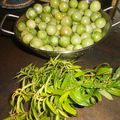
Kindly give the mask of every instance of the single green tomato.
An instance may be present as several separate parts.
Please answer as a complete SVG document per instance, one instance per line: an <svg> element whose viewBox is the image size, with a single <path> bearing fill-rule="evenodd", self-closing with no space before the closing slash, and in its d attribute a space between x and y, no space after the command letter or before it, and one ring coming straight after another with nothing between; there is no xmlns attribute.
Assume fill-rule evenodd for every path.
<svg viewBox="0 0 120 120"><path fill-rule="evenodd" d="M29 44L32 39L33 39L33 35L29 33L27 34L25 34L22 39L22 40L25 44Z"/></svg>
<svg viewBox="0 0 120 120"><path fill-rule="evenodd" d="M88 6L89 8L88 2L83 0L84 1L80 1L78 4L78 9L83 10L83 11L88 9Z"/></svg>
<svg viewBox="0 0 120 120"><path fill-rule="evenodd" d="M30 45L31 47L39 49L43 44L42 40L36 37L35 37L30 41Z"/></svg>
<svg viewBox="0 0 120 120"><path fill-rule="evenodd" d="M71 42L73 45L77 45L81 43L81 36L80 38L79 34L76 33L72 35L71 38Z"/></svg>
<svg viewBox="0 0 120 120"><path fill-rule="evenodd" d="M34 9L37 13L37 14L41 14L43 9L42 5L38 3L36 3L36 5L35 3L33 7Z"/></svg>
<svg viewBox="0 0 120 120"><path fill-rule="evenodd" d="M59 45L62 47L66 48L70 43L70 37L68 36L61 36L59 41Z"/></svg>
<svg viewBox="0 0 120 120"><path fill-rule="evenodd" d="M90 7L91 11L96 12L100 10L101 8L101 3L97 0L95 0L91 2Z"/></svg>
<svg viewBox="0 0 120 120"><path fill-rule="evenodd" d="M94 44L94 42L92 38L85 38L87 39L83 39L81 43L82 47L84 48L90 46Z"/></svg>
<svg viewBox="0 0 120 120"><path fill-rule="evenodd" d="M67 12L69 8L69 6L67 2L60 2L59 7L60 11L63 12Z"/></svg>
<svg viewBox="0 0 120 120"><path fill-rule="evenodd" d="M69 2L69 6L72 8L76 8L78 5L78 1L76 0L70 0Z"/></svg>
<svg viewBox="0 0 120 120"><path fill-rule="evenodd" d="M23 22L19 22L17 25L17 29L20 31L22 31L26 28L26 24Z"/></svg>
<svg viewBox="0 0 120 120"><path fill-rule="evenodd" d="M99 28L101 28L105 27L106 23L106 22L105 18L101 17L103 18L99 18L95 21L95 25Z"/></svg>
<svg viewBox="0 0 120 120"><path fill-rule="evenodd" d="M47 35L46 31L40 30L40 32L39 30L37 34L38 38L42 39L46 39Z"/></svg>
<svg viewBox="0 0 120 120"><path fill-rule="evenodd" d="M67 26L62 26L61 31L60 29L60 34L63 35L71 36L70 35L72 34L72 30L71 27Z"/></svg>
<svg viewBox="0 0 120 120"><path fill-rule="evenodd" d="M57 36L54 36L50 37L50 45L53 46L58 46L58 44L59 38Z"/></svg>
<svg viewBox="0 0 120 120"><path fill-rule="evenodd" d="M28 19L26 23L27 27L29 27L30 29L34 29L36 26L36 24L34 20L30 19L29 20Z"/></svg>
<svg viewBox="0 0 120 120"><path fill-rule="evenodd" d="M55 25L47 25L46 30L48 35L55 35L55 34L57 31L57 29Z"/></svg>

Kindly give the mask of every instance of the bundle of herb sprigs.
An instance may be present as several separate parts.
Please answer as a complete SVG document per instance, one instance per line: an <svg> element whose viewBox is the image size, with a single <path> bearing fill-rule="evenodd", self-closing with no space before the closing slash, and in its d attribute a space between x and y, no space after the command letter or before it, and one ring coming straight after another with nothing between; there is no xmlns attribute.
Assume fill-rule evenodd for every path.
<svg viewBox="0 0 120 120"><path fill-rule="evenodd" d="M102 64L92 69L82 69L80 65L75 65L73 61L58 59L60 58L51 58L44 66L40 68L35 66L31 64L24 68L20 70L16 77L20 82L21 83L21 87L16 90L13 94L11 98L11 102L12 108L10 112L10 116L4 120L64 120L72 116L77 116L77 112L75 108L77 106L81 106L85 107L87 106L91 106L102 100L103 96L110 100L114 100L113 99L112 95L119 96L120 96L120 79L119 81L120 73L120 67L118 67L116 71L113 72L113 71L112 67L108 64Z"/></svg>

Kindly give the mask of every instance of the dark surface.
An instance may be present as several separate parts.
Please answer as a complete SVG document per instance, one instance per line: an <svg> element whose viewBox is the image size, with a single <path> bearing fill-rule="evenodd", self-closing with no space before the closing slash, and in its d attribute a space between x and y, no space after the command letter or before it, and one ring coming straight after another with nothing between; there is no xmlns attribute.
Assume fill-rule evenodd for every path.
<svg viewBox="0 0 120 120"><path fill-rule="evenodd" d="M3 118L7 117L11 107L10 108L9 100L11 93L17 88L18 84L15 79L13 79L16 74L21 68L26 66L31 63L35 64L38 66L42 66L47 60L30 53L31 52L26 51L23 47L17 44L15 36L7 35L1 32L0 33L0 120L3 120ZM107 39L93 49L92 49L87 53L83 56L78 59L78 64L84 67L87 67L92 68L101 63L106 62L110 64L114 69L119 66L120 66L120 24L113 28L112 27L111 33ZM120 120L120 98L118 98L114 97L114 101L109 101L105 99L100 103L99 103L92 107L88 108L82 108L78 109L78 117L76 118L71 118L71 120ZM19 15L23 14L25 10L26 9L18 10L11 10L1 9L0 7L0 20L3 18L4 14L9 13L13 13ZM5 25L9 30L13 24L15 24L16 23L10 20L7 21ZM114 18L116 22L120 17L120 13L118 14L116 13Z"/></svg>

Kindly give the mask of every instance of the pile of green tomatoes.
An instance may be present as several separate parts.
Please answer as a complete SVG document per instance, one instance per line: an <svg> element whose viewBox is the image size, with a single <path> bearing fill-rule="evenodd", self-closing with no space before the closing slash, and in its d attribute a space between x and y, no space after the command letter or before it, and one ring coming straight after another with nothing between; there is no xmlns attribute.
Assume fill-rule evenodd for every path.
<svg viewBox="0 0 120 120"><path fill-rule="evenodd" d="M27 19L25 21L21 21L17 24L17 28L20 33L20 35L22 42L36 49L51 51L72 51L85 48L86 47L90 46L99 41L104 37L104 33L103 30L107 22L101 12L101 3L97 0L95 0L89 3L88 2L84 0L80 1L74 0L51 0L50 3L46 4L43 5L39 3L35 3L32 7L28 8L25 15Z"/></svg>

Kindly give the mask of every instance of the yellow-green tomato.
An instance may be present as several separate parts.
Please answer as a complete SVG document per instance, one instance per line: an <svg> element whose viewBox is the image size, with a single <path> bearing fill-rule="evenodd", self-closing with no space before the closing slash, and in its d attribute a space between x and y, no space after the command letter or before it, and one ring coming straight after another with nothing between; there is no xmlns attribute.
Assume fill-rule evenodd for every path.
<svg viewBox="0 0 120 120"><path fill-rule="evenodd" d="M91 11L96 12L100 10L101 8L101 3L97 0L95 0L91 2L90 7Z"/></svg>
<svg viewBox="0 0 120 120"><path fill-rule="evenodd" d="M80 23L77 27L76 32L80 35L85 32L86 28L85 29L85 25L81 24Z"/></svg>
<svg viewBox="0 0 120 120"><path fill-rule="evenodd" d="M91 18L87 16L83 16L81 19L81 23L85 25L87 25L91 23L90 19Z"/></svg>
<svg viewBox="0 0 120 120"><path fill-rule="evenodd" d="M72 24L72 20L70 16L64 16L62 20L61 21L61 25L66 26L71 26Z"/></svg>
<svg viewBox="0 0 120 120"><path fill-rule="evenodd" d="M99 18L95 21L95 25L99 28L101 28L105 27L106 23L106 22L105 18L101 17L103 18Z"/></svg>
<svg viewBox="0 0 120 120"><path fill-rule="evenodd" d="M59 41L59 45L62 47L66 48L70 43L70 37L68 36L61 36Z"/></svg>
<svg viewBox="0 0 120 120"><path fill-rule="evenodd" d="M76 8L78 5L78 1L76 0L70 0L69 2L69 6L72 8Z"/></svg>
<svg viewBox="0 0 120 120"><path fill-rule="evenodd" d="M45 30L47 25L46 23L41 21L40 23L39 21L38 28L41 30Z"/></svg>
<svg viewBox="0 0 120 120"><path fill-rule="evenodd" d="M22 40L25 44L29 44L32 39L33 39L33 35L32 35L29 33L28 33L24 35Z"/></svg>
<svg viewBox="0 0 120 120"><path fill-rule="evenodd" d="M30 45L31 47L39 49L43 44L42 40L36 37L35 37L30 41Z"/></svg>
<svg viewBox="0 0 120 120"><path fill-rule="evenodd" d="M49 51L53 51L53 47L50 45L45 45L44 48L45 46L45 50Z"/></svg>
<svg viewBox="0 0 120 120"><path fill-rule="evenodd" d="M81 43L81 36L80 38L79 34L76 33L72 35L71 38L71 42L73 45L77 45Z"/></svg>
<svg viewBox="0 0 120 120"><path fill-rule="evenodd" d="M51 7L54 8L58 8L59 6L59 0L51 0L50 3Z"/></svg>
<svg viewBox="0 0 120 120"><path fill-rule="evenodd" d="M63 12L67 12L69 8L69 6L67 2L60 2L59 7L60 11Z"/></svg>
<svg viewBox="0 0 120 120"><path fill-rule="evenodd" d="M83 48L82 45L79 44L74 46L74 50L78 50Z"/></svg>
<svg viewBox="0 0 120 120"><path fill-rule="evenodd" d="M93 12L91 16L90 17L93 22L97 19L102 17L101 13L99 12Z"/></svg>
<svg viewBox="0 0 120 120"><path fill-rule="evenodd" d="M88 9L89 6L87 1L83 0L79 2L78 5L78 9L83 10L83 11L87 9Z"/></svg>
<svg viewBox="0 0 120 120"><path fill-rule="evenodd" d="M30 29L34 29L36 26L36 24L34 20L30 19L29 20L28 19L26 23L27 27L29 27Z"/></svg>
<svg viewBox="0 0 120 120"><path fill-rule="evenodd" d="M46 39L47 35L46 31L40 30L39 30L37 34L38 38L42 39Z"/></svg>
<svg viewBox="0 0 120 120"><path fill-rule="evenodd" d="M88 38L91 38L91 34L87 32L83 32L85 33L82 33L81 38L81 40Z"/></svg>
<svg viewBox="0 0 120 120"><path fill-rule="evenodd" d="M58 44L59 38L57 36L54 36L50 37L50 45L53 46L58 46Z"/></svg>
<svg viewBox="0 0 120 120"><path fill-rule="evenodd" d="M76 11L72 14L72 17L73 21L80 22L80 21L82 17L82 15L80 11L78 10Z"/></svg>
<svg viewBox="0 0 120 120"><path fill-rule="evenodd" d="M37 13L38 14L42 13L42 11L43 9L41 4L38 3L34 4L33 9L34 7L34 9Z"/></svg>
<svg viewBox="0 0 120 120"><path fill-rule="evenodd" d="M55 25L47 25L47 26L46 30L48 35L55 35L55 34L57 31L57 29Z"/></svg>
<svg viewBox="0 0 120 120"><path fill-rule="evenodd" d="M87 39L83 39L81 43L82 47L86 47L90 46L94 44L94 42L92 38L85 38Z"/></svg>
<svg viewBox="0 0 120 120"><path fill-rule="evenodd" d="M47 5L46 4L43 8L44 13L50 13L51 11L51 6Z"/></svg>
<svg viewBox="0 0 120 120"><path fill-rule="evenodd" d="M74 45L70 44L69 44L66 49L69 51L72 51L74 47Z"/></svg>
<svg viewBox="0 0 120 120"><path fill-rule="evenodd" d="M92 33L92 37L95 42L97 42L101 40L103 36L101 32L96 31Z"/></svg>
<svg viewBox="0 0 120 120"><path fill-rule="evenodd" d="M22 31L26 28L26 24L23 22L19 22L17 25L17 29L20 31Z"/></svg>
<svg viewBox="0 0 120 120"><path fill-rule="evenodd" d="M26 13L26 17L29 19L35 19L37 17L37 13L36 12L33 8L29 8Z"/></svg>
<svg viewBox="0 0 120 120"><path fill-rule="evenodd" d="M61 31L60 29L60 34L63 35L71 36L70 35L72 34L72 30L71 27L67 26L62 26Z"/></svg>
<svg viewBox="0 0 120 120"><path fill-rule="evenodd" d="M55 16L56 20L60 20L64 17L63 16L61 12L56 12L54 16Z"/></svg>

